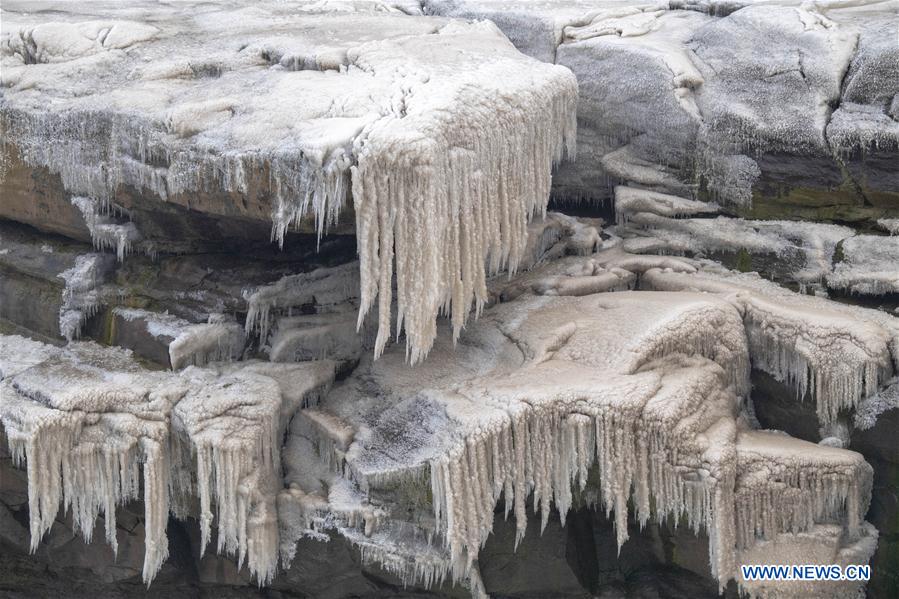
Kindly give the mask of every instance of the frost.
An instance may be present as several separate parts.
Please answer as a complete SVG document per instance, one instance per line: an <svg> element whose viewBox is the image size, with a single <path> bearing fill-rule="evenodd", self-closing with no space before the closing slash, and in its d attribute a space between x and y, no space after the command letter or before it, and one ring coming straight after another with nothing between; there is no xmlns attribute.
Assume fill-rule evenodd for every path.
<svg viewBox="0 0 899 599"><path fill-rule="evenodd" d="M173 369L179 369L191 364L201 366L210 362L225 361L239 358L244 348L245 338L242 327L235 322L214 322L212 318L210 322L205 324L193 324L183 328L169 346L170 363Z"/></svg>
<svg viewBox="0 0 899 599"><path fill-rule="evenodd" d="M25 64L64 62L105 51L124 49L137 43L152 39L159 29L147 24L130 21L86 21L79 23L59 23L55 22L39 24L31 28L21 29L17 32L4 37L2 47L3 54L14 55Z"/></svg>
<svg viewBox="0 0 899 599"><path fill-rule="evenodd" d="M122 185L152 193L162 198L196 192L263 193L272 198L272 238L281 242L289 228L311 213L319 236L337 220L351 190L354 203L361 284L358 326L377 301L376 356L383 351L395 321L397 335L404 331L411 362L422 360L432 344L438 313L452 314L456 336L473 308L478 314L486 301L485 277L502 269L515 270L524 251L527 221L547 208L553 165L575 150L577 83L569 70L537 62L519 53L492 24L340 13L318 14L274 8L282 19L262 18L234 8L218 8L185 23L169 6L147 6L145 16L153 17L152 36L135 36L128 52L107 52L102 56L77 50L66 65L36 65L4 53L4 80L8 86L1 115L4 135L27 164L58 173L69 192L108 202ZM27 37L28 23L52 17L15 14L3 35ZM222 54L222 46L245 38L259 41L231 54ZM94 234L96 243L127 249L127 241ZM209 69L160 64L175 55ZM310 64L336 67L325 71L282 68ZM88 25L52 22L35 25L71 29ZM396 321L391 318L396 273ZM272 56L278 56L278 68L268 68ZM301 46L313 40L312 56ZM53 19L75 19L64 11ZM41 89L40 99L30 92L35 85Z"/></svg>
<svg viewBox="0 0 899 599"><path fill-rule="evenodd" d="M895 219L889 219L885 218L883 219L878 219L877 224L882 228L889 232L891 235L895 235L899 234L899 218Z"/></svg>
<svg viewBox="0 0 899 599"><path fill-rule="evenodd" d="M179 370L190 365L203 366L208 363L235 360L241 358L246 342L243 327L219 314L210 315L208 323L195 324L167 313L158 313L145 310L116 307L114 313L129 321L139 320L143 323L147 333L168 346L169 362L172 369Z"/></svg>
<svg viewBox="0 0 899 599"><path fill-rule="evenodd" d="M270 357L273 362L294 362L328 358L352 360L358 359L362 352L362 337L355 330L356 323L355 316L350 313L341 314L320 314L279 318L276 332L272 335Z"/></svg>
<svg viewBox="0 0 899 599"><path fill-rule="evenodd" d="M837 522L855 539L867 531L861 520L870 497L871 469L857 454L788 438L737 430L738 397L748 392L749 345L739 311L711 295L623 292L572 298L523 297L492 307L464 332L451 361L452 340L440 336L429 360L411 370L396 347L374 363L369 356L352 377L335 388L304 425L297 424L285 453L292 488L280 500L300 511L282 511L282 525L295 539L302 529L322 530L331 527L406 579L431 583L447 575L478 585L477 554L492 529L495 505L503 498L506 512L515 514L519 541L525 533L527 498L546 524L552 504L563 518L578 496L614 515L619 545L626 540L629 503L640 521L684 518L694 530L705 529L710 537L710 563L721 583L734 576L740 553L780 533L810 531L822 523ZM350 512L361 514L380 494L433 511L433 520L416 515L409 521L395 514L350 524ZM323 490L338 485L351 491L353 510L339 510ZM620 251L606 263L628 261ZM422 489L430 489L430 499L421 500Z"/></svg>
<svg viewBox="0 0 899 599"><path fill-rule="evenodd" d="M614 191L616 216L619 225L626 224L629 215L643 212L671 218L704 214L714 214L718 212L718 207L713 204L692 200L642 189L624 186L617 186Z"/></svg>
<svg viewBox="0 0 899 599"><path fill-rule="evenodd" d="M827 278L827 282L830 287L848 291L853 294L872 295L882 295L892 293L899 293L899 237L889 236L859 235L844 241L842 245L843 260L837 263L832 272Z"/></svg>
<svg viewBox="0 0 899 599"><path fill-rule="evenodd" d="M880 415L889 410L899 408L899 379L893 379L892 381L888 381L883 389L859 403L856 410L853 422L854 427L859 430L868 430L874 427Z"/></svg>
<svg viewBox="0 0 899 599"><path fill-rule="evenodd" d="M358 266L355 262L333 268L322 268L306 273L286 276L272 284L244 291L243 295L248 305L245 327L248 334L258 331L261 342L265 343L268 339L273 313L291 316L293 310L299 311L306 306L314 306L319 310L328 312L335 311L358 302Z"/></svg>
<svg viewBox="0 0 899 599"><path fill-rule="evenodd" d="M674 219L648 212L626 216L634 237L625 240L622 247L633 252L657 252L704 255L712 252L731 253L743 250L755 255L774 255L778 260L777 267L785 270L783 275L803 284L821 282L831 273L833 259L838 243L856 234L852 229L843 226L804 222L747 220L727 217Z"/></svg>

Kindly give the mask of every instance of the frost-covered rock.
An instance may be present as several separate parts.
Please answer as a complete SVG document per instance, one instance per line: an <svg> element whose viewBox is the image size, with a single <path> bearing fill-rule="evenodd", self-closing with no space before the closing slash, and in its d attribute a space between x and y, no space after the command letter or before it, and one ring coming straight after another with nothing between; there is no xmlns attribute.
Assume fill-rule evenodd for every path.
<svg viewBox="0 0 899 599"><path fill-rule="evenodd" d="M101 203L91 198L78 196L72 198L72 202L81 212L92 239L95 248L99 250L114 249L120 263L124 260L125 255L132 252L134 245L142 238L133 223L129 222L123 223L116 223L110 214L104 214Z"/></svg>
<svg viewBox="0 0 899 599"><path fill-rule="evenodd" d="M899 218L895 219L880 219L876 222L881 228L887 231L892 235L899 234Z"/></svg>
<svg viewBox="0 0 899 599"><path fill-rule="evenodd" d="M724 139L760 150L794 153L818 153L826 151L825 131L830 113L828 104L839 101L842 81L853 55L858 35L850 29L841 27L819 13L803 9L772 6L748 6L723 18L714 20L695 33L690 43L702 70L714 75L705 80L698 104L711 134L725 133Z"/></svg>
<svg viewBox="0 0 899 599"><path fill-rule="evenodd" d="M841 246L843 259L835 265L833 272L827 277L827 283L831 287L862 295L880 295L899 292L899 237L891 236L860 235L844 241Z"/></svg>
<svg viewBox="0 0 899 599"><path fill-rule="evenodd" d="M86 254L77 257L74 266L58 275L65 283L62 295L62 302L59 315L59 333L68 340L77 339L81 334L82 327L87 319L97 313L103 301L102 285L106 282L110 270L110 262L104 254Z"/></svg>
<svg viewBox="0 0 899 599"><path fill-rule="evenodd" d="M571 68L580 82L578 163L562 166L553 187L559 197L606 199L612 191L608 177L652 186L658 191L680 194L698 182L710 197L733 210L746 211L756 199L804 206L809 192L823 195L818 204L857 205L863 197L847 185L844 199L826 196L848 176L868 194L891 194L896 185L889 162L895 159L895 7L890 2L801 2L789 0L762 3L721 1L644 3L636 5L571 0L549 4L510 0L427 0L425 7L436 14L491 19L526 54ZM864 157L844 166L831 155L878 147L887 153L880 157ZM811 159L826 176L802 179L803 159ZM797 189L796 198L784 198L783 190ZM796 164L783 172L779 167L785 160ZM883 212L874 209L863 218L876 217ZM663 172L668 175L665 187L660 187ZM617 153L627 148L627 160Z"/></svg>
<svg viewBox="0 0 899 599"><path fill-rule="evenodd" d="M614 191L615 205L615 212L619 224L626 224L630 215L641 213L647 213L670 218L710 214L715 214L719 211L716 205L668 194L664 194L643 189L625 186L617 186Z"/></svg>
<svg viewBox="0 0 899 599"><path fill-rule="evenodd" d="M674 210L653 208L646 212L628 214L627 210L635 204L626 202L623 217L628 220L629 227L618 232L627 236L623 242L624 249L637 253L657 252L678 254L707 255L711 253L730 254L745 252L752 256L774 256L773 274L788 280L796 281L803 285L822 282L833 270L833 260L838 244L852 238L856 232L844 226L792 221L764 221L722 217L674 219L658 213ZM702 203L680 200L694 209Z"/></svg>
<svg viewBox="0 0 899 599"><path fill-rule="evenodd" d="M799 400L809 394L816 401L818 418L824 424L834 421L841 410L853 409L863 399L876 393L891 377L899 361L899 320L883 312L839 303L822 298L794 293L753 273L739 274L708 263L699 272L690 274L667 272L657 269L646 272L640 279L645 288L668 291L703 291L723 296L738 306L743 316L753 365L794 388Z"/></svg>

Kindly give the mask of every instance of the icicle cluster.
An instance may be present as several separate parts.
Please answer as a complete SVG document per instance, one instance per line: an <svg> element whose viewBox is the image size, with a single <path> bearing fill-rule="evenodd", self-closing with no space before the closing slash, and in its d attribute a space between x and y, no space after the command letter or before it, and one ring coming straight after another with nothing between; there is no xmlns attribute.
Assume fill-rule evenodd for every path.
<svg viewBox="0 0 899 599"><path fill-rule="evenodd" d="M118 261L122 262L127 254L131 253L133 246L142 238L132 222L121 224L113 222L110 215L103 215L101 201L81 196L74 196L71 201L81 212L92 239L95 249L101 250L114 249L116 253Z"/></svg>
<svg viewBox="0 0 899 599"><path fill-rule="evenodd" d="M410 112L373 124L358 152L358 164L353 169L353 192L360 260L361 296L359 324L378 298L378 331L374 354L380 356L390 336L394 273L396 277L397 333L405 329L408 359L414 364L423 359L432 346L436 332L435 316L442 311L452 316L454 337L458 337L472 306L478 315L487 300L486 276L501 269L516 270L527 241L527 221L532 214L544 212L549 195L552 168L567 150L569 157L574 155L577 85L570 73L558 71L550 84L519 89L515 94L484 103L482 92L463 85L453 89L453 105L466 108L464 114L447 113L435 123L435 114ZM509 62L502 62L490 68L482 68L483 84L491 89L500 81L509 81Z"/></svg>
<svg viewBox="0 0 899 599"><path fill-rule="evenodd" d="M873 471L860 454L832 449L796 440L778 432L749 431L740 433L737 444L737 541L739 548L754 544L758 538L772 539L782 532L799 532L812 529L816 523L844 523L848 534L857 539L870 500Z"/></svg>
<svg viewBox="0 0 899 599"><path fill-rule="evenodd" d="M211 322L203 324L191 324L181 329L176 337L169 346L170 365L175 370L191 365L202 366L212 362L233 360L240 357L244 349L245 339L243 328L235 322Z"/></svg>
<svg viewBox="0 0 899 599"><path fill-rule="evenodd" d="M271 580L276 570L279 548L276 496L280 485L280 441L286 424L317 388L327 387L334 376L334 364L322 362L310 366L245 364L222 370L190 368L178 373L144 371L133 361L129 353L85 343L73 343L63 350L23 347L29 354L11 363L4 354L0 419L16 463L27 465L32 549L36 549L56 518L60 505L73 513L76 530L89 541L98 515L104 514L107 541L116 549L115 509L138 496L143 488L146 536L144 582L151 582L169 553L166 530L170 510L183 516L190 497L199 496L202 545L205 550L215 519L219 552L235 555L263 585Z"/></svg>
<svg viewBox="0 0 899 599"><path fill-rule="evenodd" d="M247 303L247 314L245 325L247 334L258 331L261 343L265 343L268 339L273 313L291 315L294 310L301 311L302 307L314 305L321 311L328 311L330 307L353 302L358 295L358 265L353 262L333 268L320 268L308 273L286 276L272 284L244 291L243 295Z"/></svg>
<svg viewBox="0 0 899 599"><path fill-rule="evenodd" d="M837 304L819 298L792 293L756 276L735 276L708 269L699 274L688 275L652 270L643 275L642 281L647 288L672 291L695 290L720 294L739 307L743 316L753 365L793 387L801 400L809 392L816 402L818 417L823 424L833 422L841 411L854 407L864 398L872 395L892 376L899 352L899 325L889 316L881 312Z"/></svg>
<svg viewBox="0 0 899 599"><path fill-rule="evenodd" d="M306 454L316 451L332 480L350 480L365 495L406 493L427 486L435 522L418 529L443 550L453 580L477 579L477 556L492 530L497 502L504 498L506 515L515 514L518 543L525 533L528 500L545 527L552 508L558 509L563 522L576 496L613 514L619 546L627 540L627 520L631 504L638 522L672 520L709 533L710 567L722 586L734 575L742 551L786 532L801 534L827 522L843 526L853 540L866 535L862 521L870 496L872 471L858 454L770 434L739 431L737 397L749 394L749 344L740 312L719 299L700 294L624 292L577 298L524 298L498 306L466 331L454 363L428 361L410 371L396 349L363 371L358 382L331 394L313 419ZM371 531L337 527L342 535L361 541L406 578L429 577L429 558L418 562L397 548L405 526L422 526L417 515L415 525L388 518ZM651 275L661 263L690 273L690 262L612 252L596 255L605 265L628 264ZM405 440L397 438L393 418L378 419L391 412L422 425ZM451 346L450 340L440 340L435 352L441 355ZM495 350L502 342L514 346L509 354ZM424 465L430 479L419 480ZM365 431L353 438L354 426ZM394 444L380 442L390 434ZM479 352L489 348L490 360Z"/></svg>

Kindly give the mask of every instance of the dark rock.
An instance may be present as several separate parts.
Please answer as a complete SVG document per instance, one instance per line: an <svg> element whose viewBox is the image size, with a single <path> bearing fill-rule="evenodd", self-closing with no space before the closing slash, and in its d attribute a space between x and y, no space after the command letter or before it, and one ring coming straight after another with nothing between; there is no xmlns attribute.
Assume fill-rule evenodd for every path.
<svg viewBox="0 0 899 599"><path fill-rule="evenodd" d="M871 504L866 519L879 530L878 548L871 562L872 577L867 587L868 597L882 599L899 597L899 442L896 435L899 430L899 407L880 413L874 426L865 430L854 429L851 434L850 448L863 454L866 460L874 468L874 484Z"/></svg>

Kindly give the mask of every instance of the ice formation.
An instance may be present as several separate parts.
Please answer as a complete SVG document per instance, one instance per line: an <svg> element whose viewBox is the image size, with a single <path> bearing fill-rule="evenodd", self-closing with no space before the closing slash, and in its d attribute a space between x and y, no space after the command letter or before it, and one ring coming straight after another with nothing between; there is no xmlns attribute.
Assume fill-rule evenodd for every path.
<svg viewBox="0 0 899 599"><path fill-rule="evenodd" d="M258 332L261 342L265 343L268 339L272 320L276 315L292 316L294 310L301 312L304 306L315 306L319 311L333 312L348 304L358 303L359 287L358 264L351 263L333 268L321 268L308 273L302 273L285 277L272 284L244 291L244 297L247 303L246 330L248 334Z"/></svg>
<svg viewBox="0 0 899 599"><path fill-rule="evenodd" d="M612 516L618 549L628 538L628 520L682 523L708 536L710 569L721 588L732 580L757 597L857 595L861 584L759 583L740 579L740 563L867 564L877 543L877 531L864 521L872 494L872 467L847 447L851 431L869 431L897 402L899 320L886 312L825 299L824 294L885 296L899 291L897 238L788 216L742 218L764 185L812 205L823 200L803 186L826 173L827 200L855 191L865 201L826 219L897 232L889 168L897 138L895 27L884 17L896 2L690 1L628 5L578 0L544 4L518 0L348 0L207 4L48 5L47 12L10 0L3 7L0 175L9 156L59 177L82 243L86 226L95 250L154 254L153 228L135 225L142 212L197 213L227 231L270 216L272 239L286 247L276 269L228 286L233 303L162 311L205 292L180 282L160 296L127 298L133 277L156 273L145 257L80 252L64 268L59 331L70 342L100 309L152 342L159 370L148 368L126 351L79 341L58 348L18 337L0 336L0 423L17 465L26 467L32 552L64 509L88 541L101 515L107 540L116 551L116 507L143 496L146 529L143 580L149 584L168 555L168 516L197 518L201 552L212 542L265 585L297 558L297 539L341 537L403 583L462 582L475 597L487 595L479 563L501 500L521 543L532 508L545 528L554 509L564 525L572 507L587 504ZM752 368L768 373L816 406L818 444L759 429L750 396ZM314 266L293 262L290 228L310 225L319 238L348 211L351 198L358 259L328 254ZM561 200L612 199L613 223L546 211L551 188ZM182 266L199 280L217 269L199 261ZM788 182L771 176L783 160Z"/></svg>
<svg viewBox="0 0 899 599"><path fill-rule="evenodd" d="M891 235L895 235L899 234L899 218L895 219L878 219L877 224L882 228L889 232Z"/></svg>
<svg viewBox="0 0 899 599"><path fill-rule="evenodd" d="M123 261L125 256L132 251L134 244L140 240L140 235L133 223L129 222L123 224L115 223L109 215L103 214L103 208L99 201L87 197L77 196L72 198L72 204L79 209L90 232L94 247L99 250L114 249L119 262Z"/></svg>
<svg viewBox="0 0 899 599"><path fill-rule="evenodd" d="M84 322L98 311L102 303L102 285L105 281L109 268L109 262L103 254L85 254L77 257L74 266L58 275L65 283L62 295L62 303L59 316L59 333L68 340L79 338Z"/></svg>
<svg viewBox="0 0 899 599"><path fill-rule="evenodd" d="M278 530L274 502L281 436L292 415L307 402L313 403L334 377L334 364L327 361L298 365L262 365L241 362L241 366L200 369L191 366L180 374L144 370L127 352L90 343L72 343L62 350L14 337L3 337L2 397L0 419L14 459L27 464L32 551L55 521L60 505L73 512L76 529L89 541L97 516L103 513L107 540L116 550L115 507L137 498L142 488L145 511L146 542L143 578L149 584L169 554L166 530L170 508L176 515L187 515L189 497L199 496L203 547L208 543L213 517L218 529L218 551L236 555L262 583L271 580L277 565Z"/></svg>
<svg viewBox="0 0 899 599"><path fill-rule="evenodd" d="M771 255L776 257L785 269L784 276L801 283L821 282L831 273L834 254L839 243L854 235L854 230L843 226L791 221L753 221L726 217L674 219L644 211L627 217L632 230L637 229L636 236L624 240L624 248L636 252L663 252L679 254L707 255L711 253L735 253L742 250L752 255Z"/></svg>
<svg viewBox="0 0 899 599"><path fill-rule="evenodd" d="M245 193L262 188L272 194L273 237L282 240L290 225L313 213L319 233L335 222L351 189L355 211L361 285L359 324L377 300L379 329L374 352L379 355L390 337L394 271L398 275L396 333L405 332L411 362L420 361L433 341L436 315L442 310L452 314L457 336L472 307L479 313L485 301L484 276L503 268L515 269L524 249L527 219L546 210L553 165L574 152L577 84L569 70L535 62L519 53L491 23L447 23L429 19L292 12L289 5L271 4L267 9L206 8L185 18L179 7L134 8L155 25L127 21L77 22L84 16L69 12L50 22L16 11L4 20L3 83L7 89L2 110L4 136L26 163L58 173L68 190L107 202L125 184L166 198L196 191L224 190ZM114 242L120 255L128 248L127 230L107 231L96 221L91 233L100 246ZM47 27L64 33L70 47L42 44L33 52L34 35L45 40ZM261 37L233 54L223 52L235 35ZM268 183L253 175L261 168L268 172ZM266 13L281 17L275 30Z"/></svg>
<svg viewBox="0 0 899 599"><path fill-rule="evenodd" d="M732 305L713 296L684 293L621 292L574 298L523 297L491 308L463 333L461 345L453 351L449 337L439 337L432 356L420 366L410 370L399 351L389 351L376 363L369 358L356 374L328 395L314 418L285 450L285 459L294 460L291 490L282 494L284 527L322 529L363 529L374 544L379 529L390 538L408 539L407 548L433 536L435 546L445 548L444 569L434 568L431 553L422 551L422 563L396 549L408 578L463 577L476 570L477 553L492 529L494 506L504 497L506 513L514 513L520 539L526 528L526 501L530 496L545 525L552 504L564 517L577 493L614 513L619 543L626 541L628 504L632 500L639 521L685 517L692 527L709 531L712 568L722 583L734 575L738 553L784 532L812 531L819 523L842 523L853 540L871 535L862 522L870 492L871 469L858 454L764 433L741 430L735 421L741 395L748 390L749 347L740 313ZM360 497L397 492L413 501L422 486L430 489L434 521L406 522L400 512L355 521L328 497L327 489L349 482ZM309 479L308 448L317 446L323 464L332 464ZM588 472L598 468L599 482L588 482ZM397 429L399 423L416 422L417 427ZM336 521L313 514L331 513ZM352 514L366 512L358 504Z"/></svg>
<svg viewBox="0 0 899 599"><path fill-rule="evenodd" d="M668 194L659 193L643 189L624 186L617 186L614 193L616 216L619 224L627 224L627 220L632 214L647 213L670 218L708 214L715 214L719 211L715 205Z"/></svg>
<svg viewBox="0 0 899 599"><path fill-rule="evenodd" d="M753 366L769 373L793 387L799 399L809 394L816 400L818 418L825 423L834 421L841 410L851 409L863 399L872 395L889 379L899 363L899 321L883 312L851 306L789 291L752 273L745 274L735 273L714 265L706 265L700 272L689 275L653 269L643 274L641 283L645 288L668 291L702 291L722 295L738 306L744 318Z"/></svg>

